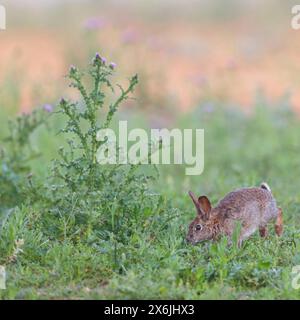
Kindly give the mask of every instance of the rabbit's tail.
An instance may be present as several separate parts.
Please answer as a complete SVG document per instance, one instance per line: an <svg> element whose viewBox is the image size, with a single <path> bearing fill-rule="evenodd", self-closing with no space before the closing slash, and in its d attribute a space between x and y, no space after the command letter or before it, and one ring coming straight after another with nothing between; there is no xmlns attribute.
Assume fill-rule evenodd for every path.
<svg viewBox="0 0 300 320"><path fill-rule="evenodd" d="M270 192L271 192L271 189L267 183L263 182L260 186L261 188L266 190Z"/></svg>

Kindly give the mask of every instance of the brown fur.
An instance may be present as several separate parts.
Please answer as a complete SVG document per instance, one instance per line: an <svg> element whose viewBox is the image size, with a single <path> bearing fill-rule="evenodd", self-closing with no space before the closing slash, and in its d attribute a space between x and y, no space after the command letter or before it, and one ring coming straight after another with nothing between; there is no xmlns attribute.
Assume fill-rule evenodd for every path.
<svg viewBox="0 0 300 320"><path fill-rule="evenodd" d="M278 236L281 236L283 232L283 218L282 209L280 208L278 208L278 216L276 220L275 227L275 231Z"/></svg>
<svg viewBox="0 0 300 320"><path fill-rule="evenodd" d="M197 216L190 225L187 237L187 241L193 244L206 240L217 240L222 235L226 235L230 241L237 221L241 222L241 231L239 237L239 245L244 240L251 236L257 230L259 230L261 237L267 237L267 224L272 220L276 220L275 227L276 234L279 236L282 234L283 228L282 210L278 207L269 187L265 182L260 187L246 188L239 189L229 193L218 203L216 207L212 208L210 202L206 196L202 196L197 199L191 191L189 194L193 201L197 211Z"/></svg>

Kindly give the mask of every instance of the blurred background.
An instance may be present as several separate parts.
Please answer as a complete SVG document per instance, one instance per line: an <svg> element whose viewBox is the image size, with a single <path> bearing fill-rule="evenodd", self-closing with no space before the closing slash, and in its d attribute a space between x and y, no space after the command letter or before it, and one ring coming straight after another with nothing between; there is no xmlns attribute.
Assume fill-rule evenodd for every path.
<svg viewBox="0 0 300 320"><path fill-rule="evenodd" d="M7 120L16 114L25 113L48 104L55 106L61 97L77 98L76 92L68 87L68 81L65 77L71 64L85 70L96 51L117 65L114 81L125 85L129 77L137 73L140 80L134 94L135 99L124 102L116 120L123 119L129 120L129 128L205 128L205 172L199 177L184 176L184 166L161 166L162 183L167 180L169 193L173 189L180 194L190 188L200 187L203 192L230 190L238 185L255 185L265 180L279 190L284 183L287 194L287 182L300 165L299 152L300 145L298 116L300 109L300 32L291 28L292 8L296 1L264 0L192 0L188 1L154 0L147 1L129 0L11 0L0 2L5 6L7 14L7 29L0 32L0 133L5 131ZM44 161L37 160L34 165L43 175L46 171L44 166L55 154L62 141L49 133L39 132L31 142L43 151ZM62 124L53 118L55 134Z"/></svg>
<svg viewBox="0 0 300 320"><path fill-rule="evenodd" d="M263 96L271 105L286 100L296 111L300 109L300 31L296 31L291 28L291 9L296 1L264 0L192 0L188 1L154 0L147 1L135 0L43 0L39 1L27 0L4 0L0 3L6 7L7 15L7 30L0 33L0 108L6 107L14 111L26 111L46 103L53 103L68 91L67 84L64 78L70 64L85 66L95 52L99 52L109 60L117 63L119 80L124 82L128 76L138 72L140 79L140 84L136 92L137 101L129 103L126 107L142 109L148 116L167 121L175 115L193 109L201 102L209 111L213 103L236 105L240 108L250 111L258 96Z"/></svg>

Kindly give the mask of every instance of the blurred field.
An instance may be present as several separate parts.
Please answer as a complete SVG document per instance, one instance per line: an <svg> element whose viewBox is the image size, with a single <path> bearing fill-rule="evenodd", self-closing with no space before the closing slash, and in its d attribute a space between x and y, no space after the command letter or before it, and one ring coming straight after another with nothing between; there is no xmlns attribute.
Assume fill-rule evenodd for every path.
<svg viewBox="0 0 300 320"><path fill-rule="evenodd" d="M0 264L6 264L8 276L6 291L0 291L1 299L86 299L299 299L299 291L291 287L291 268L300 263L299 214L300 210L299 183L296 178L299 174L300 44L297 40L300 33L290 28L292 1L230 0L226 1L175 1L117 1L11 1L3 1L9 15L7 30L0 33L0 135L1 139L0 204ZM77 226L76 215L67 208L54 220L50 213L52 190L48 182L53 159L57 159L59 147L67 145L68 136L56 135L66 122L64 118L54 114L30 136L26 154L38 152L39 157L29 159L28 167L15 158L17 139L7 140L9 121L17 114L26 114L48 103L55 106L62 96L80 98L69 86L64 76L72 64L84 68L96 52L117 63L115 81L125 84L129 76L138 73L139 83L134 94L135 100L126 100L112 126L120 119L128 119L130 127L155 128L205 128L205 171L200 177L185 177L183 166L159 166L159 177L149 185L152 191L136 200L137 195L129 194L132 219L117 245L120 257L116 268L115 249L116 242L113 232L103 229L103 221L115 208L111 203L115 190L110 190L110 197L101 199L101 209L91 212L75 200L74 211L81 205L82 213L98 223ZM226 238L216 243L207 242L193 247L184 241L188 224L196 213L186 191L209 195L214 204L228 192L238 187L258 185L267 180L284 213L284 236L278 239L271 228L268 239L261 239L257 233L240 249L227 246ZM42 187L31 190L32 179L38 186L49 187L51 196L43 193ZM154 206L142 207L150 199L158 199ZM72 202L76 195L66 192L65 197ZM22 200L25 192L30 192L30 200Z"/></svg>
<svg viewBox="0 0 300 320"><path fill-rule="evenodd" d="M165 110L188 110L194 108L200 100L212 100L238 105L245 109L250 109L258 93L263 95L273 104L286 97L296 110L300 110L299 79L299 61L300 47L297 41L297 32L290 28L290 2L270 1L261 2L239 1L229 1L225 8L222 1L196 1L187 6L182 1L175 4L168 1L143 3L136 1L117 1L63 2L59 5L49 5L44 8L41 4L32 11L31 6L22 1L23 15L16 6L17 2L10 1L6 9L10 13L7 31L1 33L0 71L2 84L7 82L13 71L19 76L13 86L20 87L19 91L18 107L27 110L47 100L54 100L58 91L64 93L62 77L71 63L83 63L93 52L98 51L118 62L121 67L120 74L140 73L141 84L138 94L138 107L142 109Z"/></svg>

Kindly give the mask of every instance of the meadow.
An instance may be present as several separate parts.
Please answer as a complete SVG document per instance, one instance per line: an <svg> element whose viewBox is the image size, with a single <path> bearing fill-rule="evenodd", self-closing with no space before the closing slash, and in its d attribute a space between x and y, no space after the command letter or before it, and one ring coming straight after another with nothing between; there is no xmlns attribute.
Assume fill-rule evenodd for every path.
<svg viewBox="0 0 300 320"><path fill-rule="evenodd" d="M166 21L172 27L163 29L164 36L145 43L130 29L125 32L121 50L117 45L118 29L105 27L105 21L93 18L85 21L84 46L76 51L78 38L64 47L66 63L52 57L59 52L54 39L50 50L52 61L43 50L48 47L47 33L42 36L47 45L40 47L41 55L51 66L47 75L40 73L37 55L30 55L27 71L24 65L26 58L26 46L21 42L22 53L1 81L0 102L0 265L6 269L6 290L0 290L0 299L300 299L300 291L293 288L293 267L300 265L300 183L297 178L300 166L300 123L297 94L294 100L273 82L283 52L290 52L290 47L284 44L273 57L274 69L261 71L260 65L274 47L268 43L254 58L231 60L230 54L219 60L215 57L208 63L209 50L201 58L204 73L190 74L195 65L189 63L194 46L185 51L177 42L183 35L173 30L171 20ZM207 195L214 205L227 193L239 187L260 185L265 180L269 185L284 215L284 232L282 237L277 237L272 226L268 237L264 239L257 233L239 247L235 245L229 246L225 238L192 246L185 241L189 224L195 216L195 209L188 195L189 189L198 195ZM205 170L200 176L185 176L185 165L141 165L101 166L95 161L97 148L96 135L100 128L118 128L118 120L127 120L130 128L199 128L205 130ZM95 53L100 44L99 35L104 53L112 52L114 64ZM290 64L295 54L285 65L287 71L286 84L296 79ZM271 98L268 91L256 90L257 78L265 80L264 86L274 94ZM171 47L161 47L164 37L173 39ZM64 38L69 36L71 23L67 19ZM190 89L191 82L184 76L197 81L197 90ZM231 32L232 24L224 34L223 45ZM23 78L17 70L19 61L24 69ZM210 35L218 33L220 26L213 30ZM250 92L246 91L247 83L252 85ZM67 77L62 79L57 76L66 73ZM10 60L19 56L9 54ZM109 39L116 47L109 47ZM172 58L169 62L165 61L169 54ZM149 42L154 51L149 53ZM15 34L6 35L6 41ZM235 84L240 81L241 91ZM173 91L180 96L170 96ZM157 60L166 62L160 65ZM129 57L135 52L134 59Z"/></svg>
<svg viewBox="0 0 300 320"><path fill-rule="evenodd" d="M237 109L215 105L208 109L201 105L192 113L176 119L174 126L205 129L205 172L199 177L185 177L183 167L174 166L162 166L158 168L159 175L138 166L120 169L97 167L92 169L92 179L87 169L91 160L85 159L78 146L79 139L67 116L69 112L63 99L54 110L42 108L21 116L2 126L1 189L1 265L5 265L7 272L7 290L1 292L1 298L12 299L72 298L163 299L260 299L299 298L299 292L291 287L291 268L299 263L299 196L296 175L299 164L299 120L287 106L281 109L269 106L261 98L250 116ZM261 239L258 234L245 242L242 248L228 246L225 239L215 243L205 243L195 246L188 245L185 240L188 224L195 215L193 206L186 192L191 189L200 194L208 194L214 203L228 192L238 186L258 185L262 181L268 181L284 213L284 236L278 239L272 230L268 239ZM55 148L64 141L69 141L70 149L76 156L72 158L65 148ZM142 124L134 119L136 126ZM75 134L74 141L69 140Z"/></svg>

